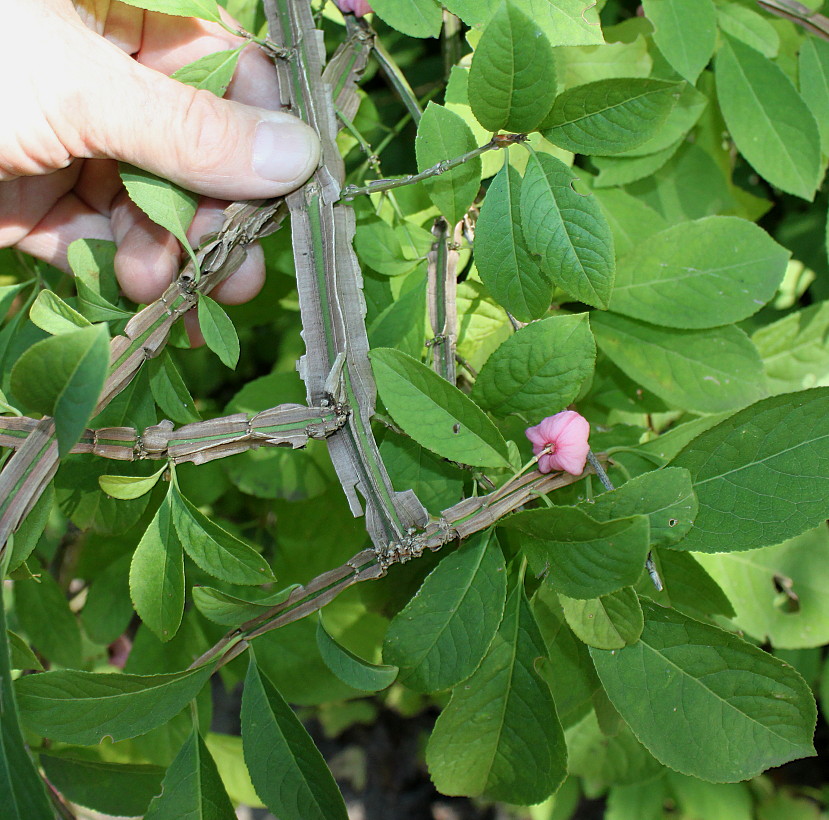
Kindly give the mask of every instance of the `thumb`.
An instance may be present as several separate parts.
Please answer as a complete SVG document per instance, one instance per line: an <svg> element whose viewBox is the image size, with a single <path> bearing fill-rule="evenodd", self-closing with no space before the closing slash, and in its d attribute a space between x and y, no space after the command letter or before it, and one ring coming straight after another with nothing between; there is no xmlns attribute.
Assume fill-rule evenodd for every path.
<svg viewBox="0 0 829 820"><path fill-rule="evenodd" d="M270 198L293 191L311 175L319 163L320 141L311 128L290 114L258 108L219 98L209 92L192 88L140 64L103 40L108 52L107 68L97 66L97 75L86 86L74 113L84 156L111 158L127 162L170 180L194 192L226 200Z"/></svg>

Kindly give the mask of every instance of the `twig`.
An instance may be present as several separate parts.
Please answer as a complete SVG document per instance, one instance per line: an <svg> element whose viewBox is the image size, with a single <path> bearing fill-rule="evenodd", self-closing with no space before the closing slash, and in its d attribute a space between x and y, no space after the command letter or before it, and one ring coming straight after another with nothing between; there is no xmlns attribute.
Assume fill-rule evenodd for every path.
<svg viewBox="0 0 829 820"><path fill-rule="evenodd" d="M375 36L373 47L375 57L382 72L401 100L416 124L421 120L422 110L416 95L402 71L385 48L379 39Z"/></svg>
<svg viewBox="0 0 829 820"><path fill-rule="evenodd" d="M457 157L443 161L417 174L394 179L385 179L373 181L362 187L354 185L347 186L342 193L342 200L349 201L359 195L371 194L413 184L447 172L489 151L504 148L510 145L525 142L528 138L528 134L505 134L494 136L489 142Z"/></svg>
<svg viewBox="0 0 829 820"><path fill-rule="evenodd" d="M789 20L801 26L810 32L824 39L829 40L829 18L810 9L795 0L757 0L759 6L769 13Z"/></svg>
<svg viewBox="0 0 829 820"><path fill-rule="evenodd" d="M443 378L454 385L457 379L455 354L457 337L457 314L456 303L458 254L456 242L450 242L450 228L443 218L438 218L432 229L435 240L428 254L428 280L427 287L428 309L433 338L427 344L432 353L433 369Z"/></svg>

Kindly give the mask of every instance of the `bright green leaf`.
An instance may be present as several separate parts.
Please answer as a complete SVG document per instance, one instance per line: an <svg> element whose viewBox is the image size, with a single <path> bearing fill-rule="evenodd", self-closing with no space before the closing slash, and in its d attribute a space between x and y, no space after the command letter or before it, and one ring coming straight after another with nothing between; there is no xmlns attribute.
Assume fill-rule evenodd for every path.
<svg viewBox="0 0 829 820"><path fill-rule="evenodd" d="M125 4L148 10L176 16L195 17L214 22L222 22L216 0L123 0Z"/></svg>
<svg viewBox="0 0 829 820"><path fill-rule="evenodd" d="M692 84L696 83L697 78L710 59L716 43L717 23L716 9L712 0L642 0L646 16L656 28L653 37L663 56L677 72Z"/></svg>
<svg viewBox="0 0 829 820"><path fill-rule="evenodd" d="M554 101L556 92L555 59L548 39L541 33L536 24L515 5L504 2L487 25L473 55L469 77L469 96L473 112L480 123L489 131L495 132L503 129L515 132L528 132L534 130L547 115Z"/></svg>
<svg viewBox="0 0 829 820"><path fill-rule="evenodd" d="M591 318L592 329L600 349L629 377L672 405L704 413L717 413L742 407L762 397L765 392L762 376L762 363L756 349L743 331L732 325L709 330L677 330L662 328L613 314L594 314Z"/></svg>
<svg viewBox="0 0 829 820"><path fill-rule="evenodd" d="M184 66L173 73L172 78L199 89L207 90L219 97L223 97L232 78L238 62L241 52L245 44L234 49L219 51L204 56Z"/></svg>
<svg viewBox="0 0 829 820"><path fill-rule="evenodd" d="M671 463L690 470L699 503L699 511L694 526L678 548L701 552L739 551L778 544L818 525L829 514L829 388L818 388L765 399L726 419L690 442Z"/></svg>
<svg viewBox="0 0 829 820"><path fill-rule="evenodd" d="M380 396L397 424L416 441L444 458L476 466L505 467L509 465L506 444L497 429L481 410L465 394L418 361L398 351L387 348L378 348L369 353Z"/></svg>
<svg viewBox="0 0 829 820"><path fill-rule="evenodd" d="M576 635L589 646L601 649L617 649L636 642L640 637L644 624L642 612L636 593L631 587L623 587L615 592L600 597L589 599L574 599L561 595L560 599L567 623Z"/></svg>
<svg viewBox="0 0 829 820"><path fill-rule="evenodd" d="M190 257L198 275L199 267L195 252L187 238L186 233L191 223L197 207L198 197L169 181L143 170L122 163L119 167L121 179L130 198L152 221L169 231L181 244Z"/></svg>
<svg viewBox="0 0 829 820"><path fill-rule="evenodd" d="M41 290L31 307L29 311L29 318L36 325L51 335L59 335L63 333L76 331L80 328L89 327L91 322L71 307L53 292L49 290Z"/></svg>
<svg viewBox="0 0 829 820"><path fill-rule="evenodd" d="M521 321L541 318L548 310L552 300L552 280L549 274L541 269L537 260L528 250L522 233L520 207L520 188L522 181L518 172L511 164L505 164L492 181L485 197L476 226L475 245L475 261L481 279L495 300Z"/></svg>
<svg viewBox="0 0 829 820"><path fill-rule="evenodd" d="M252 781L257 793L271 811L283 820L347 820L347 813L343 799L323 758L297 717L279 692L257 667L255 659L251 657L243 692L241 718L244 755Z"/></svg>
<svg viewBox="0 0 829 820"><path fill-rule="evenodd" d="M433 0L377 0L371 4L376 14L392 27L409 36L419 38L438 37L440 33L442 24L442 14L440 6Z"/></svg>
<svg viewBox="0 0 829 820"><path fill-rule="evenodd" d="M430 101L419 123L415 145L418 171L422 171L438 163L464 154L477 147L472 131L459 115ZM481 158L474 158L451 170L426 180L424 184L433 202L451 225L457 223L464 215L477 195L481 180Z"/></svg>
<svg viewBox="0 0 829 820"><path fill-rule="evenodd" d="M64 457L79 439L95 408L109 369L109 337L106 325L96 325L43 340L33 345L19 358L11 372L11 389L17 399L33 410L54 417L60 455Z"/></svg>
<svg viewBox="0 0 829 820"><path fill-rule="evenodd" d="M598 203L594 196L577 193L572 186L579 178L559 160L547 154L535 154L529 159L521 188L520 207L524 237L531 254L537 254L540 267L568 294L591 305L607 308L615 274L615 262L612 235Z"/></svg>
<svg viewBox="0 0 829 820"><path fill-rule="evenodd" d="M585 381L591 377L595 361L595 343L591 334L587 314L556 316L532 323L516 332L489 357L474 385L472 396L480 406L499 417L518 412L527 420L536 420L563 409L577 397Z"/></svg>
<svg viewBox="0 0 829 820"><path fill-rule="evenodd" d="M208 296L202 294L199 298L197 311L198 315L199 326L207 346L216 353L222 362L231 369L235 369L238 362L240 351L239 339L234 325L220 305Z"/></svg>
<svg viewBox="0 0 829 820"><path fill-rule="evenodd" d="M95 745L108 735L114 741L135 737L165 723L180 712L198 693L213 671L211 665L171 674L147 675L91 673L71 670L51 671L21 678L14 683L23 722L27 728L39 735L58 741L83 745Z"/></svg>
<svg viewBox="0 0 829 820"><path fill-rule="evenodd" d="M399 681L411 689L426 693L445 690L460 683L473 673L486 653L502 618L507 586L503 555L494 536L487 532L468 540L455 552L445 557L425 579L419 591L392 620L385 638L383 653L384 660L400 668Z"/></svg>
<svg viewBox="0 0 829 820"><path fill-rule="evenodd" d="M165 463L156 473L149 476L107 475L98 476L98 482L101 489L110 496L122 500L131 500L143 496L151 490L168 468Z"/></svg>
<svg viewBox="0 0 829 820"><path fill-rule="evenodd" d="M540 127L544 136L555 144L574 153L608 155L629 151L647 142L657 134L680 98L682 87L678 84L655 79L632 78L603 80L569 89L557 97L550 113Z"/></svg>
<svg viewBox="0 0 829 820"><path fill-rule="evenodd" d="M439 791L449 795L485 795L490 799L525 805L541 802L554 792L566 775L566 750L563 734L549 688L535 670L536 659L547 656L545 645L523 591L521 582L515 584L507 600L504 617L486 656L472 678L454 690L451 700L438 718L427 746L426 759L432 779Z"/></svg>
<svg viewBox="0 0 829 820"><path fill-rule="evenodd" d="M342 681L353 688L359 690L373 692L385 689L393 683L398 674L398 668L394 666L372 664L357 656L341 645L328 633L320 617L317 624L316 640L320 654L327 667Z"/></svg>
<svg viewBox="0 0 829 820"><path fill-rule="evenodd" d="M510 0L545 33L553 46L597 45L604 42L598 12L598 6L579 0ZM476 5L483 5L482 0L470 0Z"/></svg>
<svg viewBox="0 0 829 820"><path fill-rule="evenodd" d="M726 36L716 64L717 93L723 117L739 151L761 176L784 191L811 201L814 197L820 171L820 137L815 118L788 78L777 65L749 46Z"/></svg>
<svg viewBox="0 0 829 820"><path fill-rule="evenodd" d="M791 667L729 633L691 619L679 613L643 601L645 625L640 642L616 651L590 650L598 673L612 702L640 740L664 765L710 782L732 782L747 779L790 760L814 754L812 739L816 718L815 704L808 686Z"/></svg>
<svg viewBox="0 0 829 820"><path fill-rule="evenodd" d="M801 41L799 55L799 73L800 89L803 99L814 116L819 128L822 153L825 155L829 154L829 43L817 37L806 37Z"/></svg>
<svg viewBox="0 0 829 820"><path fill-rule="evenodd" d="M786 271L790 253L755 224L735 217L713 216L691 222L683 222L653 236L619 260L610 307L612 311L660 325L686 329L714 327L740 321L755 313L773 297Z"/></svg>
<svg viewBox="0 0 829 820"><path fill-rule="evenodd" d="M11 669L26 671L32 670L37 671L44 671L43 666L27 643L18 635L10 630L7 630L7 639L9 647L11 663Z"/></svg>
<svg viewBox="0 0 829 820"><path fill-rule="evenodd" d="M722 31L750 46L770 59L776 58L780 45L780 36L771 21L752 9L737 2L721 2L717 9L717 19L719 27ZM804 48L817 38L806 38L802 41L801 54L802 59Z"/></svg>

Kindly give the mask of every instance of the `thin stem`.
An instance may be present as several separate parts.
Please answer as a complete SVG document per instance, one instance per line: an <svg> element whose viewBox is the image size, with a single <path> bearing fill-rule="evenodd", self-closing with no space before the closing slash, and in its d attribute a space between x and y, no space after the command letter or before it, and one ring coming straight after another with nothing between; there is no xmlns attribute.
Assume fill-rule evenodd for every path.
<svg viewBox="0 0 829 820"><path fill-rule="evenodd" d="M513 144L525 142L527 138L527 134L506 134L494 136L487 144L478 147L458 157L443 161L417 174L394 179L384 179L373 181L362 187L353 185L345 187L342 194L342 200L349 201L359 195L367 195L413 184L447 172L489 151L503 148Z"/></svg>
<svg viewBox="0 0 829 820"><path fill-rule="evenodd" d="M757 0L759 6L771 14L790 20L823 39L829 40L829 18L793 0Z"/></svg>
<svg viewBox="0 0 829 820"><path fill-rule="evenodd" d="M381 70L390 84L396 92L416 124L420 121L422 110L416 95L400 68L375 34L373 46L374 53Z"/></svg>

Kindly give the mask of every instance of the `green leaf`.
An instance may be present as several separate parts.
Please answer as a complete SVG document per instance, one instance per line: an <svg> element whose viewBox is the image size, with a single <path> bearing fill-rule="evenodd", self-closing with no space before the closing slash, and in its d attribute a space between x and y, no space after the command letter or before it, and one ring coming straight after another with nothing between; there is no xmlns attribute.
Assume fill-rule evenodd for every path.
<svg viewBox="0 0 829 820"><path fill-rule="evenodd" d="M469 94L472 110L479 122L489 131L495 132L503 129L516 132L528 132L534 130L550 111L556 94L555 58L548 39L539 31L538 26L515 5L504 2L486 26L473 55L469 77Z"/></svg>
<svg viewBox="0 0 829 820"><path fill-rule="evenodd" d="M181 494L175 486L171 484L170 499L173 524L187 554L205 572L230 583L245 585L257 585L274 581L275 577L265 559L250 546L209 519Z"/></svg>
<svg viewBox="0 0 829 820"><path fill-rule="evenodd" d="M170 15L189 17L195 17L214 22L221 22L217 0L123 0L125 4L151 11L159 12Z"/></svg>
<svg viewBox="0 0 829 820"><path fill-rule="evenodd" d="M28 348L17 361L11 373L11 389L17 399L33 410L54 417L60 456L65 456L79 439L95 408L109 369L109 337L106 325L97 325L40 341Z"/></svg>
<svg viewBox="0 0 829 820"><path fill-rule="evenodd" d="M168 768L163 780L161 793L153 799L143 820L179 820L192 817L201 820L236 820L236 814L222 782L217 767L196 727L192 732Z"/></svg>
<svg viewBox="0 0 829 820"><path fill-rule="evenodd" d="M130 816L143 816L152 798L160 792L164 770L161 766L145 764L115 763L92 759L71 757L70 752L57 755L41 754L39 760L49 781L64 796L74 803L109 815Z"/></svg>
<svg viewBox="0 0 829 820"><path fill-rule="evenodd" d="M658 133L679 99L683 88L678 84L661 80L640 78L602 80L568 89L557 97L550 113L539 127L543 135L553 143L573 153L610 155L628 151L646 143Z"/></svg>
<svg viewBox="0 0 829 820"><path fill-rule="evenodd" d="M647 515L649 520L651 546L670 546L680 541L689 531L697 514L698 506L689 472L683 469L666 468L638 475L615 490L603 493L579 505L580 509L597 521L608 521L640 514Z"/></svg>
<svg viewBox="0 0 829 820"><path fill-rule="evenodd" d="M184 66L173 73L172 78L199 89L207 90L219 97L223 97L233 77L241 52L245 45L234 49L219 51L204 56Z"/></svg>
<svg viewBox="0 0 829 820"><path fill-rule="evenodd" d="M77 284L82 281L91 292L108 302L118 301L119 289L115 269L115 257L118 249L115 241L95 239L77 239L67 247L67 259Z"/></svg>
<svg viewBox="0 0 829 820"><path fill-rule="evenodd" d="M154 399L162 411L174 421L185 424L201 420L201 417L195 407L195 403L186 386L168 351L164 350L159 357L151 359L148 364L149 370L150 388Z"/></svg>
<svg viewBox="0 0 829 820"><path fill-rule="evenodd" d="M597 7L578 0L509 0L519 8L544 32L553 46L595 45L604 43ZM470 0L477 5L482 5L481 0Z"/></svg>
<svg viewBox="0 0 829 820"><path fill-rule="evenodd" d="M819 129L822 154L829 155L829 43L815 37L805 37L800 44L798 70L801 94L803 99L815 118Z"/></svg>
<svg viewBox="0 0 829 820"><path fill-rule="evenodd" d="M243 692L241 717L244 757L256 792L271 811L283 820L347 820L348 816L343 799L323 758L297 717L276 688L258 669L255 660L251 657Z"/></svg>
<svg viewBox="0 0 829 820"><path fill-rule="evenodd" d="M422 171L438 163L464 154L477 147L473 133L459 115L430 101L419 123L415 145L418 171ZM477 157L449 171L426 180L424 184L433 202L451 225L457 223L464 215L477 195L481 180L481 160Z"/></svg>
<svg viewBox="0 0 829 820"><path fill-rule="evenodd" d="M55 501L55 494L54 483L49 482L38 500L23 520L14 534L12 548L7 569L7 575L19 568L32 554L45 530Z"/></svg>
<svg viewBox="0 0 829 820"><path fill-rule="evenodd" d="M503 619L487 654L472 678L453 691L452 699L439 716L426 748L426 759L433 782L441 793L449 795L485 795L489 799L524 805L538 803L555 791L566 775L566 749L563 734L549 689L535 671L536 659L546 656L546 648L519 580L514 586L507 600Z"/></svg>
<svg viewBox="0 0 829 820"><path fill-rule="evenodd" d="M529 159L521 188L520 207L524 236L530 252L537 255L540 266L554 282L574 298L596 307L607 308L616 271L612 235L598 203L592 195L586 196L576 192L572 186L579 178L559 160L548 154L535 154Z"/></svg>
<svg viewBox="0 0 829 820"><path fill-rule="evenodd" d="M752 337L763 361L767 385L773 394L825 385L829 371L829 302L824 301L786 315L777 321L760 327Z"/></svg>
<svg viewBox="0 0 829 820"><path fill-rule="evenodd" d="M592 376L595 360L595 343L589 327L588 313L571 315L560 315L532 323L513 334L489 357L474 384L472 396L481 407L500 417L519 412L523 418L530 420L546 416L565 408L578 396L584 382Z"/></svg>
<svg viewBox="0 0 829 820"><path fill-rule="evenodd" d="M552 300L552 279L541 267L526 246L521 226L520 197L521 176L511 164L506 163L490 184L476 224L475 245L475 262L481 279L495 300L521 321L541 318L548 310Z"/></svg>
<svg viewBox="0 0 829 820"><path fill-rule="evenodd" d="M778 544L816 526L827 517L829 509L829 388L819 388L765 399L726 419L690 442L671 463L690 470L699 503L699 511L694 526L677 548L701 552L737 551Z"/></svg>
<svg viewBox="0 0 829 820"><path fill-rule="evenodd" d="M792 668L759 649L722 630L694 621L679 613L643 601L645 625L640 642L617 651L590 650L598 673L612 702L637 737L659 761L676 770L712 782L733 782L753 777L766 769L796 758L813 755L812 737L816 719L815 704L808 686Z"/></svg>
<svg viewBox="0 0 829 820"><path fill-rule="evenodd" d="M192 595L195 606L204 617L216 623L229 626L237 626L262 614L273 607L285 601L298 584L294 584L275 593L263 593L252 600L240 598L210 587L200 586L192 588ZM258 590L251 590L251 598Z"/></svg>
<svg viewBox="0 0 829 820"><path fill-rule="evenodd" d="M372 3L372 8L377 15L389 25L406 35L419 38L438 37L440 33L442 24L442 10L433 0L378 0Z"/></svg>
<svg viewBox="0 0 829 820"><path fill-rule="evenodd" d="M717 9L717 20L720 30L752 47L769 59L776 57L780 46L780 37L772 22L755 11L736 2L722 2ZM802 39L800 55L802 60L804 47L817 40L809 37Z"/></svg>
<svg viewBox="0 0 829 820"><path fill-rule="evenodd" d="M15 582L15 612L20 627L41 654L50 660L63 666L76 667L81 666L82 648L81 634L77 617L70 609L66 595L49 572L44 571L35 579Z"/></svg>
<svg viewBox="0 0 829 820"><path fill-rule="evenodd" d="M635 583L643 570L649 547L648 520L646 516L638 515L603 523L592 519L579 509L568 507L556 507L519 512L504 519L498 525L521 532L520 545L535 575L545 575L545 582L555 590L573 598L588 599L607 594Z"/></svg>
<svg viewBox="0 0 829 820"><path fill-rule="evenodd" d="M96 576L89 586L81 615L84 631L91 641L106 646L118 639L127 629L134 614L129 588L129 566L132 558L131 554L124 554L113 562Z"/></svg>
<svg viewBox="0 0 829 820"><path fill-rule="evenodd" d="M710 59L716 43L717 23L716 9L712 0L642 0L645 14L655 27L653 38L661 53L671 66L690 83L695 84L699 75Z"/></svg>
<svg viewBox="0 0 829 820"><path fill-rule="evenodd" d="M717 413L742 407L762 397L765 392L762 375L762 363L756 349L743 331L732 325L709 330L680 330L666 329L613 314L592 314L591 325L599 348L629 377L672 405L701 413Z"/></svg>
<svg viewBox="0 0 829 820"><path fill-rule="evenodd" d="M192 260L197 276L200 270L195 252L187 238L186 233L194 217L199 197L168 181L141 169L121 163L119 166L120 176L131 201L154 222L169 231L181 244ZM214 4L216 0L204 0Z"/></svg>
<svg viewBox="0 0 829 820"><path fill-rule="evenodd" d="M611 227L617 258L621 259L651 236L665 230L669 225L668 221L657 211L639 199L621 189L596 188L594 192Z"/></svg>
<svg viewBox="0 0 829 820"><path fill-rule="evenodd" d="M182 544L173 525L172 486L141 539L133 555L129 579L131 596L136 611L144 622L162 642L167 641L175 636L181 623L184 609L184 564Z"/></svg>
<svg viewBox="0 0 829 820"><path fill-rule="evenodd" d="M398 668L394 666L372 664L357 656L341 645L329 634L320 617L318 621L316 635L317 647L326 666L343 682L355 689L370 692L375 692L388 688L398 676Z"/></svg>
<svg viewBox="0 0 829 820"><path fill-rule="evenodd" d="M0 711L0 804L3 808L4 820L53 820L55 814L50 805L43 783L29 755L21 730L13 687L6 624L5 608L2 598L4 584L0 584L0 696L3 707Z"/></svg>
<svg viewBox="0 0 829 820"><path fill-rule="evenodd" d="M26 671L32 670L37 671L44 671L43 666L27 643L18 635L10 630L7 630L7 639L10 652L11 665L11 669Z"/></svg>
<svg viewBox="0 0 829 820"><path fill-rule="evenodd" d="M361 219L357 225L354 244L361 261L373 270L385 276L397 276L412 272L415 268L425 260L434 240L430 232L406 220L402 221L394 227L383 219L373 216L366 219Z"/></svg>
<svg viewBox="0 0 829 820"><path fill-rule="evenodd" d="M723 117L739 151L761 176L784 191L811 201L819 181L820 167L820 137L815 119L806 104L781 69L754 49L726 35L716 63L717 93Z"/></svg>
<svg viewBox="0 0 829 820"><path fill-rule="evenodd" d="M86 745L95 745L108 735L115 742L143 734L165 723L180 712L198 693L213 671L211 665L172 674L152 675L107 674L62 670L27 676L14 682L23 723L33 732L57 741Z"/></svg>
<svg viewBox="0 0 829 820"><path fill-rule="evenodd" d="M714 327L740 321L755 313L774 296L787 268L790 253L755 224L735 217L714 216L675 225L649 238L619 261L610 306L612 311L660 325L685 329Z"/></svg>
<svg viewBox="0 0 829 820"><path fill-rule="evenodd" d="M220 305L208 296L202 294L199 298L197 307L199 326L207 346L216 353L222 362L231 369L235 369L238 362L240 351L239 339L234 325Z"/></svg>
<svg viewBox="0 0 829 820"><path fill-rule="evenodd" d="M561 595L560 599L567 623L580 640L590 646L601 649L618 649L636 642L641 635L644 623L642 611L637 595L631 587L623 587L615 592L600 597L582 600L570 598Z"/></svg>
<svg viewBox="0 0 829 820"><path fill-rule="evenodd" d="M168 467L165 463L157 472L149 476L109 475L102 475L98 477L98 483L101 489L111 497L122 500L130 500L141 497L152 490L160 478L167 471Z"/></svg>
<svg viewBox="0 0 829 820"><path fill-rule="evenodd" d="M600 156L594 157L592 161L600 173L593 184L597 188L606 188L628 184L651 177L668 163L684 143L684 140L678 140L663 150L643 156L604 157Z"/></svg>
<svg viewBox="0 0 829 820"><path fill-rule="evenodd" d="M29 319L36 325L51 335L56 335L76 331L80 328L89 327L91 322L75 310L50 290L41 290L31 307L29 311Z"/></svg>
<svg viewBox="0 0 829 820"><path fill-rule="evenodd" d="M378 348L369 353L380 396L396 423L419 444L445 458L476 466L503 467L509 466L506 444L497 429L481 410L465 394L418 361L394 349Z"/></svg>
<svg viewBox="0 0 829 820"><path fill-rule="evenodd" d="M781 544L747 552L698 556L699 561L721 587L732 603L735 611L733 622L742 631L763 643L769 642L777 648L802 649L821 646L829 641L829 599L825 593L829 580L829 531L825 523Z"/></svg>
<svg viewBox="0 0 829 820"><path fill-rule="evenodd" d="M400 668L399 681L417 692L431 693L451 688L469 677L479 665L491 643L503 615L507 586L503 555L494 536L488 531L467 541L455 552L442 559L426 578L418 592L392 620L385 638L383 650L384 660Z"/></svg>

